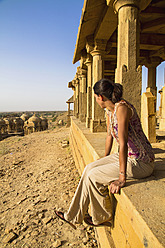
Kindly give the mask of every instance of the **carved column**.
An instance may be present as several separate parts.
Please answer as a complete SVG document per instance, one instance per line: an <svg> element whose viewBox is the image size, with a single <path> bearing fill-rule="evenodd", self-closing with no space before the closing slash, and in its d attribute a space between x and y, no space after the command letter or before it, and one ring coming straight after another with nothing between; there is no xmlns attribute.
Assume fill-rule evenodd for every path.
<svg viewBox="0 0 165 248"><path fill-rule="evenodd" d="M124 97L133 104L136 108L139 115L140 115L141 103L141 93L142 77L142 73L141 66L138 67L139 53L139 43L140 43L139 39L140 35L139 18L139 2L141 1L135 0L116 0L114 4L115 9L118 13L118 36L117 59L117 67L115 75L115 82L123 84L124 92Z"/></svg>
<svg viewBox="0 0 165 248"><path fill-rule="evenodd" d="M95 40L95 45L94 49L91 53L91 54L93 58L93 73L92 88L97 81L103 78L104 73L103 72L103 57L105 53L105 50L107 41L105 40ZM92 119L90 123L90 128L91 132L101 132L106 131L106 125L104 109L100 108L100 107L97 103L94 96L94 92L92 89Z"/></svg>
<svg viewBox="0 0 165 248"><path fill-rule="evenodd" d="M75 91L76 85L76 80L74 79L72 80L73 90L74 94L73 95L73 102L74 106L73 109L73 116L77 115L76 114L76 89Z"/></svg>
<svg viewBox="0 0 165 248"><path fill-rule="evenodd" d="M162 113L162 97L163 93L162 95L163 91L162 88L160 91L159 89L160 97L160 103L158 117L159 115L159 121L161 119Z"/></svg>
<svg viewBox="0 0 165 248"><path fill-rule="evenodd" d="M67 125L65 126L70 127L71 123L70 116L70 103L68 101L67 105L68 103L68 107L67 120Z"/></svg>
<svg viewBox="0 0 165 248"><path fill-rule="evenodd" d="M156 106L157 98L157 94L156 79L156 66L148 66L148 81L147 85L146 92L151 92L154 97L155 97L155 100L154 107L156 113Z"/></svg>
<svg viewBox="0 0 165 248"><path fill-rule="evenodd" d="M80 101L81 101L80 106L80 113L79 118L81 122L85 122L86 121L87 105L87 99L86 84L86 78L87 70L85 69L80 69L80 96L81 94Z"/></svg>
<svg viewBox="0 0 165 248"><path fill-rule="evenodd" d="M160 122L159 126L159 130L165 131L165 85L162 89L162 110Z"/></svg>
<svg viewBox="0 0 165 248"><path fill-rule="evenodd" d="M147 87L146 91L149 92L151 92L155 98L155 112L156 110L157 93L156 80L156 68L161 62L160 58L155 57L151 57L153 58L150 58L150 63L145 63L146 67L147 65L148 71L148 80Z"/></svg>
<svg viewBox="0 0 165 248"><path fill-rule="evenodd" d="M72 102L74 105L73 110L73 114L75 117L75 80L76 82L75 77L73 80L68 83L68 88L72 88L73 92L73 96L72 99L73 97ZM68 102L69 101L65 102L68 103Z"/></svg>
<svg viewBox="0 0 165 248"><path fill-rule="evenodd" d="M79 80L80 79L76 78L75 83L75 117L78 118L79 116Z"/></svg>
<svg viewBox="0 0 165 248"><path fill-rule="evenodd" d="M78 87L78 118L80 119L81 114L82 110L82 85L81 70L80 72L81 68L79 67L77 67L77 76L79 84Z"/></svg>
<svg viewBox="0 0 165 248"><path fill-rule="evenodd" d="M149 90L153 95L154 96L158 95L157 94L156 79L156 66L151 66L153 65L149 66L148 67L148 80L147 89L149 89Z"/></svg>
<svg viewBox="0 0 165 248"><path fill-rule="evenodd" d="M87 110L86 123L86 127L89 128L90 126L90 122L92 118L92 57L89 53L87 56L87 59L85 63L87 67Z"/></svg>

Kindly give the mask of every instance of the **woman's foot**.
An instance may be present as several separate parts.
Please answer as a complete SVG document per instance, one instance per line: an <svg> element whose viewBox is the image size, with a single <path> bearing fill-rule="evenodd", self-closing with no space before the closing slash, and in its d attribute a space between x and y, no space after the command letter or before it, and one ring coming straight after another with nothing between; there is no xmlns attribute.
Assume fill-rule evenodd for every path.
<svg viewBox="0 0 165 248"><path fill-rule="evenodd" d="M84 222L89 225L91 226L98 227L103 226L107 226L111 227L113 225L109 222L104 222L97 225L94 224L92 220L92 217L90 216L88 216L84 218Z"/></svg>
<svg viewBox="0 0 165 248"><path fill-rule="evenodd" d="M60 218L62 220L69 224L72 228L76 229L76 226L70 222L65 219L64 217L64 213L60 211L55 211L56 216Z"/></svg>

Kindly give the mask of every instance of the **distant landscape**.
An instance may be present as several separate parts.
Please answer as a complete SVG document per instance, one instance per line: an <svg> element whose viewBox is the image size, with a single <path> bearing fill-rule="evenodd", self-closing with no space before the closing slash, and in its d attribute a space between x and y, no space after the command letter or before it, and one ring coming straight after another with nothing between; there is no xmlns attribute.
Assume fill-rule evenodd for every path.
<svg viewBox="0 0 165 248"><path fill-rule="evenodd" d="M13 117L19 117L23 114L25 113L29 115L30 118L33 114L36 114L36 116L41 117L41 116L47 118L48 122L48 129L53 129L57 127L59 121L61 120L63 121L63 125L66 125L67 121L67 111L26 111L22 112L0 112L0 118Z"/></svg>

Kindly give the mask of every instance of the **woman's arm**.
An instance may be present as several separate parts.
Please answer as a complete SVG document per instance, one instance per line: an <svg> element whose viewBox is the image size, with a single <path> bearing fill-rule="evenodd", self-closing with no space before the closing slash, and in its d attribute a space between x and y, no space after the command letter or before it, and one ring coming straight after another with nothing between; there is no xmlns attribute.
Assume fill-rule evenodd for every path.
<svg viewBox="0 0 165 248"><path fill-rule="evenodd" d="M126 181L127 160L128 154L128 148L127 144L128 140L128 130L129 120L131 116L132 112L131 111L128 107L124 105L120 105L117 110L117 111L118 129L119 147L119 166L120 164L119 173L119 180L117 180L111 183L110 188L111 193L118 193L120 189L120 188L124 186Z"/></svg>
<svg viewBox="0 0 165 248"><path fill-rule="evenodd" d="M110 132L110 135L109 132L109 117L107 114L107 135L105 145L105 156L108 156L110 154L112 147L113 142L113 138Z"/></svg>

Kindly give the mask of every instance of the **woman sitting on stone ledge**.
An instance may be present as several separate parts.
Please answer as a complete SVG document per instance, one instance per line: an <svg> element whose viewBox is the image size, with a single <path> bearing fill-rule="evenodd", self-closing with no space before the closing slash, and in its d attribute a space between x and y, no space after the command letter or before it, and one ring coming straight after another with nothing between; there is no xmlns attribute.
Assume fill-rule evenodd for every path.
<svg viewBox="0 0 165 248"><path fill-rule="evenodd" d="M98 160L87 165L85 168L74 196L70 205L69 210L65 213L56 210L56 215L63 220L67 222L75 228L73 224L80 223L84 220L87 224L95 226L108 225L112 219L112 209L109 194L108 186L112 194L119 193L120 188L124 186L126 182L126 178L144 178L152 174L154 167L154 156L152 148L143 131L141 125L140 120L134 107L134 106L122 98L123 89L121 84L114 83L106 79L102 79L95 84L93 88L96 101L100 106L102 108L106 108L107 118L107 135L105 149L105 157ZM119 143L119 152L114 154L110 154L114 138ZM91 216L85 217L90 203L91 209Z"/></svg>

